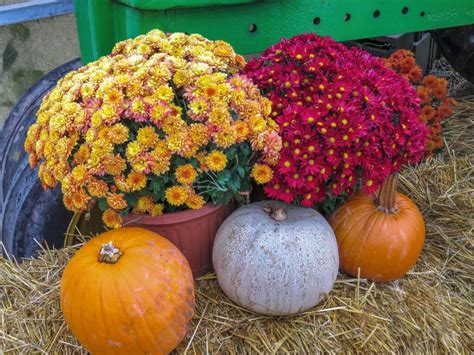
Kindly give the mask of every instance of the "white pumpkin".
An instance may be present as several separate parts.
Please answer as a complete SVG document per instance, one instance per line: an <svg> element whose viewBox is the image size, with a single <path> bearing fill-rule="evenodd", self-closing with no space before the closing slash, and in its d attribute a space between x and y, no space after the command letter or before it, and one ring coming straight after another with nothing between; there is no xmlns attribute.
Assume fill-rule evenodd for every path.
<svg viewBox="0 0 474 355"><path fill-rule="evenodd" d="M333 231L322 215L312 209L293 206L273 201L263 201L241 207L228 217L218 230L213 249L213 264L220 286L228 297L241 306L257 313L268 315L286 315L304 311L318 304L332 290L338 271L339 260L337 244Z"/></svg>

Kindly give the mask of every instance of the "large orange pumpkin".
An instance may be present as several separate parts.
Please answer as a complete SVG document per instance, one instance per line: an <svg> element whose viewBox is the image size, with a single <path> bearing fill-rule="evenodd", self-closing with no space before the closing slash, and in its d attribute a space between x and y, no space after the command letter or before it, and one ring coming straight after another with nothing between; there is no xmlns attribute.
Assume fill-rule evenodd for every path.
<svg viewBox="0 0 474 355"><path fill-rule="evenodd" d="M72 332L86 349L94 354L166 354L175 348L185 336L188 324L194 312L194 286L192 274L186 258L172 243L159 235L141 228L132 228L128 227L114 230L104 233L88 241L69 262L62 277L60 290L61 306L66 321Z"/></svg>
<svg viewBox="0 0 474 355"><path fill-rule="evenodd" d="M376 196L367 196L361 193L356 194L330 216L329 220L337 239L339 250L340 270L353 276L357 276L360 267L360 277L382 282L400 278L415 264L420 255L425 240L425 227L422 215L414 203L406 196L396 191L397 181L397 175L391 175L385 182Z"/></svg>

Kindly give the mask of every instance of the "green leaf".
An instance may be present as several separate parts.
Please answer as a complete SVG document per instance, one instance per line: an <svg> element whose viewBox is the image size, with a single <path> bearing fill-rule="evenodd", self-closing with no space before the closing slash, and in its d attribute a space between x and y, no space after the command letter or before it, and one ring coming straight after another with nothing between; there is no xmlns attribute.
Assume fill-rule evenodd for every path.
<svg viewBox="0 0 474 355"><path fill-rule="evenodd" d="M127 203L130 206L135 206L137 202L138 198L138 193L134 192L132 193L127 193L125 196Z"/></svg>
<svg viewBox="0 0 474 355"><path fill-rule="evenodd" d="M109 207L108 203L107 202L106 198L100 198L98 201L98 205L100 210L103 211L107 210Z"/></svg>
<svg viewBox="0 0 474 355"><path fill-rule="evenodd" d="M238 166L237 169L237 171L241 178L244 178L246 174L245 170L242 166Z"/></svg>

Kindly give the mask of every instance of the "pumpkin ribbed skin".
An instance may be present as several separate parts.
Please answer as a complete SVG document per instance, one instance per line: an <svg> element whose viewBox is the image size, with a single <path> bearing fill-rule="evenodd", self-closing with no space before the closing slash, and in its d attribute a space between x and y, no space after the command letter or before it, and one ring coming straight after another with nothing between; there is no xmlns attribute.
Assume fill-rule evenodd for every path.
<svg viewBox="0 0 474 355"><path fill-rule="evenodd" d="M60 286L61 306L64 316L72 332L86 349L94 354L166 354L175 348L185 336L188 324L194 312L194 285L191 270L185 257L172 243L155 233L139 228L128 228L113 230L100 235L87 242L70 261L64 272ZM115 264L100 262L98 258L102 245L110 242L123 253Z"/></svg>
<svg viewBox="0 0 474 355"><path fill-rule="evenodd" d="M406 196L400 193L396 193L395 200L395 205L398 211L392 214L379 210L375 202L375 198L361 193L357 193L329 217L329 221L335 233L339 249L340 270L353 276L357 276L359 266L361 277L381 282L393 280L403 276L416 262L420 255L425 240L425 228L423 218L415 204Z"/></svg>

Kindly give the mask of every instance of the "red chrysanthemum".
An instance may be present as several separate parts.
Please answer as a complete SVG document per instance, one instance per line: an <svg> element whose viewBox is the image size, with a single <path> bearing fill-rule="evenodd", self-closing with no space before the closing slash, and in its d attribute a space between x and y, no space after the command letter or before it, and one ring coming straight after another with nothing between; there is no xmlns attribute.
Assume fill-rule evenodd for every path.
<svg viewBox="0 0 474 355"><path fill-rule="evenodd" d="M363 190L368 193L375 192L390 173L399 171L403 164L417 163L422 157L427 134L427 126L419 120L419 100L409 82L385 66L383 61L359 49L349 48L330 39L313 34L303 34L276 44L264 52L262 56L249 62L244 71L273 103L273 116L279 125L283 143L280 159L271 182L266 185L265 190L269 197L289 202L298 202L302 205L309 207L339 196L352 193L359 183ZM411 70L411 76L418 78L418 74ZM410 73L411 67L407 66L406 74Z"/></svg>

